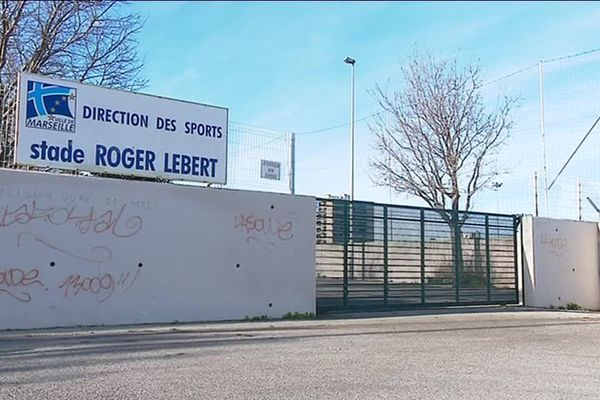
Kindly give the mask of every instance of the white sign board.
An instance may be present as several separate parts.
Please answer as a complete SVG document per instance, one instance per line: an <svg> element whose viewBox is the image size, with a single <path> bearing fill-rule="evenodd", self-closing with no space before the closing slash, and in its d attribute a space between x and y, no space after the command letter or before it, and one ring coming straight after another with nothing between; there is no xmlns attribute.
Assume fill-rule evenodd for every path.
<svg viewBox="0 0 600 400"><path fill-rule="evenodd" d="M281 163L273 161L265 160L261 160L261 178L266 179L276 180L280 180L281 170Z"/></svg>
<svg viewBox="0 0 600 400"><path fill-rule="evenodd" d="M54 79L22 72L19 82L16 163L25 165L157 178L226 183L228 109L205 105Z"/></svg>

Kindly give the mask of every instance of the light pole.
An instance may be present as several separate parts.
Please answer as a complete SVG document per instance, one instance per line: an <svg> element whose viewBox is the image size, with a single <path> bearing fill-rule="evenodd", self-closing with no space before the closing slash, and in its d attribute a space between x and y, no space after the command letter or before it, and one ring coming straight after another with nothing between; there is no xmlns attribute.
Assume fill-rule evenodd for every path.
<svg viewBox="0 0 600 400"><path fill-rule="evenodd" d="M498 191L503 184L502 182L498 182L496 181L491 183L491 188L496 194L496 213L499 213L499 208Z"/></svg>
<svg viewBox="0 0 600 400"><path fill-rule="evenodd" d="M351 65L351 105L350 138L350 142L351 176L351 187L350 200L353 201L354 199L354 124L355 116L354 118L355 102L354 90L355 74L355 65L356 61L350 57L346 57L343 61L347 64Z"/></svg>
<svg viewBox="0 0 600 400"><path fill-rule="evenodd" d="M504 182L500 182L496 181L491 183L491 189L495 192L496 196L496 212L498 215L499 211L499 203L498 192L501 187L502 187L503 183ZM500 238L500 229L499 225L496 220L497 226L497 238Z"/></svg>

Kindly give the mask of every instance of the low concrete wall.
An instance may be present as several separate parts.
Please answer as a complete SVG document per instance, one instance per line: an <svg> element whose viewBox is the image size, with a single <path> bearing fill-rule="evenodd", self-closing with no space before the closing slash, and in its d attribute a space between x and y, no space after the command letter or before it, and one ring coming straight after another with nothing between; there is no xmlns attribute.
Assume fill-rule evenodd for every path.
<svg viewBox="0 0 600 400"><path fill-rule="evenodd" d="M180 186L119 180L65 176L0 169L0 329L30 328L60 326L238 319L263 315L279 317L288 312L315 312L315 200L310 197Z"/></svg>
<svg viewBox="0 0 600 400"><path fill-rule="evenodd" d="M563 307L570 303L575 303L587 309L594 310L600 310L600 281L598 243L598 223L538 218L527 216L523 218L524 282L525 305L537 307Z"/></svg>

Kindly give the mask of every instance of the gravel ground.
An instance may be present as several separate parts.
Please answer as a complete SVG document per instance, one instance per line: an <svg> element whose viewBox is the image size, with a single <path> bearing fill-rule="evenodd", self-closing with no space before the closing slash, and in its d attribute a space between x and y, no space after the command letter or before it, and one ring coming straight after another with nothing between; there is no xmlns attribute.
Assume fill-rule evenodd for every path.
<svg viewBox="0 0 600 400"><path fill-rule="evenodd" d="M600 314L551 311L447 311L430 311L428 315L390 314L378 317L346 316L342 319L151 326L0 332L0 399L262 399L600 399Z"/></svg>

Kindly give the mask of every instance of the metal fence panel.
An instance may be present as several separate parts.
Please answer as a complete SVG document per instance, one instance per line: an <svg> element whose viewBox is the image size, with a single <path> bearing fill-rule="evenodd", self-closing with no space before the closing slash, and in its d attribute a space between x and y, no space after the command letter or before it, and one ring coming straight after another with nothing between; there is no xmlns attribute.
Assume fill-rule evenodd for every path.
<svg viewBox="0 0 600 400"><path fill-rule="evenodd" d="M478 213L458 214L458 223L448 220L449 212L422 208L331 199L318 199L317 212L317 306L320 311L352 309L387 309L421 306L474 304L505 304L518 302L518 283L516 264L516 216Z"/></svg>

